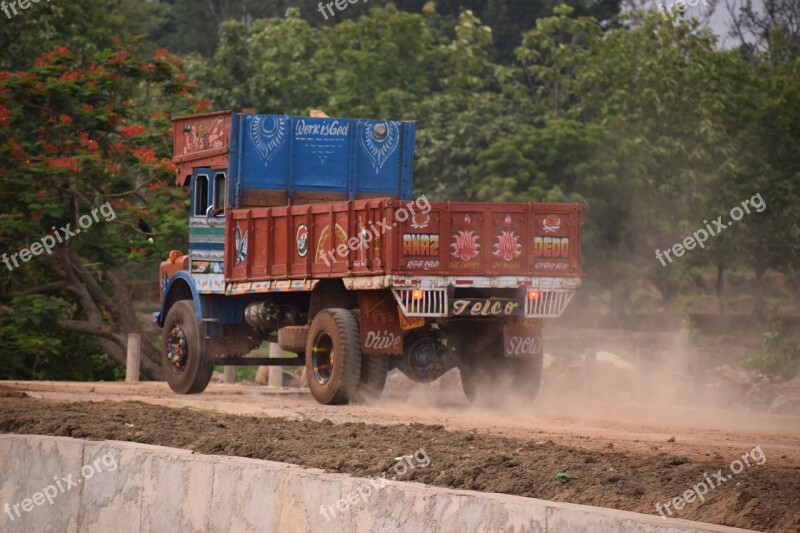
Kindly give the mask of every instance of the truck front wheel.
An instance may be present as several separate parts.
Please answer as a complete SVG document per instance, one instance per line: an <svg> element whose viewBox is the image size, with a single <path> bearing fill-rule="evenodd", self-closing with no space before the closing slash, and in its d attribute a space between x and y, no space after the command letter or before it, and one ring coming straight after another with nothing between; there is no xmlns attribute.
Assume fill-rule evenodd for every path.
<svg viewBox="0 0 800 533"><path fill-rule="evenodd" d="M344 404L354 399L361 372L362 360L358 323L353 315L346 309L328 309L319 312L313 319L308 334L306 352L306 372L311 393L317 401L323 404Z"/></svg>
<svg viewBox="0 0 800 533"><path fill-rule="evenodd" d="M162 365L166 379L171 389L178 394L193 394L202 392L208 386L213 370L213 361L206 354L206 342L196 321L194 305L192 301L182 300L175 303L169 310L164 323L163 336Z"/></svg>

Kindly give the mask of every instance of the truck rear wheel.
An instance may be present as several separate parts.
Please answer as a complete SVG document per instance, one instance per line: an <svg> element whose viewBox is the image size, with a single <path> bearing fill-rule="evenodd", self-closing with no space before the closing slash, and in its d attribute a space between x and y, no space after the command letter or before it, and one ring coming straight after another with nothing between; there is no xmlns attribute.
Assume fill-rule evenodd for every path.
<svg viewBox="0 0 800 533"><path fill-rule="evenodd" d="M496 405L509 396L531 401L538 395L541 383L543 364L543 356L540 352L537 357L522 359L508 358L504 357L503 337L501 336L486 347L483 353L468 353L460 368L462 387L467 398L472 403L478 402L490 405Z"/></svg>
<svg viewBox="0 0 800 533"><path fill-rule="evenodd" d="M188 300L179 300L169 310L164 323L163 334L162 366L166 380L173 391L179 394L193 394L203 392L210 381L213 370L213 360L206 355L206 343L196 320L193 302Z"/></svg>
<svg viewBox="0 0 800 533"><path fill-rule="evenodd" d="M355 395L355 400L361 403L367 403L378 399L381 395L384 389L389 369L389 357L385 355L367 355L362 353L362 363L359 383ZM355 309L350 311L359 325L359 340L360 338L360 310Z"/></svg>
<svg viewBox="0 0 800 533"><path fill-rule="evenodd" d="M387 378L389 367L389 357L385 355L363 355L360 378L356 393L356 400L360 402L368 402L376 400L381 396L384 389Z"/></svg>
<svg viewBox="0 0 800 533"><path fill-rule="evenodd" d="M323 404L343 404L353 400L358 386L362 363L358 323L351 313L344 309L328 309L319 312L314 318L309 329L306 351L306 372L311 393L317 401Z"/></svg>

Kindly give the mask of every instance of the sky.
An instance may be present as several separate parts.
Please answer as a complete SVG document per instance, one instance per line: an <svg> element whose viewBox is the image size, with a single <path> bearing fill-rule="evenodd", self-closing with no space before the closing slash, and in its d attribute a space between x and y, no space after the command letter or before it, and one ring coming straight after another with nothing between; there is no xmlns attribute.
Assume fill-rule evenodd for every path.
<svg viewBox="0 0 800 533"><path fill-rule="evenodd" d="M729 48L739 45L738 37L729 36L732 18L729 7L737 11L745 0L690 0L697 5L687 7L686 15L704 21L704 25L708 27L719 37L721 48ZM644 0L640 2L632 0L635 4L642 5L666 13L670 7L675 11L674 5L677 0ZM763 11L763 0L751 0L756 11Z"/></svg>

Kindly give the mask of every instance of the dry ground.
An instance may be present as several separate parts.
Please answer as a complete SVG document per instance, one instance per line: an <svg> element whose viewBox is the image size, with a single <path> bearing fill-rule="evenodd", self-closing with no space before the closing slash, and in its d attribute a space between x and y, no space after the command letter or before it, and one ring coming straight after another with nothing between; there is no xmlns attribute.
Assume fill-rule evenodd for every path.
<svg viewBox="0 0 800 533"><path fill-rule="evenodd" d="M393 466L395 457L424 448L431 460L430 467L413 470L403 478L453 488L496 492L655 514L655 504L668 501L720 470L730 476L729 464L758 445L767 459L762 465L752 465L680 511L680 518L760 530L800 531L800 419L795 417L664 406L622 405L597 399L567 403L545 398L530 407L513 406L492 410L470 407L459 394L430 387L417 389L410 395L390 394L373 406L320 406L306 393L240 385L211 385L204 394L191 397L173 395L164 384L5 382L5 394L0 393L0 432L58 435L83 438L125 440L191 449L199 453L243 456L305 465L360 476L378 475ZM555 474L566 471L572 478L567 482L557 480ZM27 392L21 399L8 389Z"/></svg>

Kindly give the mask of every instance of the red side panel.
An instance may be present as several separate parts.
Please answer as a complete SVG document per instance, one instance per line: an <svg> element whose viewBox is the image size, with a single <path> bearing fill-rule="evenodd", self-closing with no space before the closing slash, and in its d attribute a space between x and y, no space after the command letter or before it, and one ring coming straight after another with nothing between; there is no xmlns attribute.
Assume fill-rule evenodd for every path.
<svg viewBox="0 0 800 533"><path fill-rule="evenodd" d="M578 204L532 203L465 203L433 202L429 213L420 215L398 224L399 234L395 237L399 246L399 255L393 258L393 272L435 275L464 276L544 275L549 276L581 276L580 245L579 240L583 206ZM408 202L394 202L396 217Z"/></svg>
<svg viewBox="0 0 800 533"><path fill-rule="evenodd" d="M582 222L583 206L574 204L533 204L532 253L534 274L544 276L561 276L582 275L582 268L580 254L580 229Z"/></svg>
<svg viewBox="0 0 800 533"><path fill-rule="evenodd" d="M226 237L226 278L230 281L256 281L272 279L300 279L388 274L452 276L581 276L580 229L583 206L576 204L492 203L426 203L420 208L416 203L384 199L373 199L266 208L229 210Z"/></svg>

